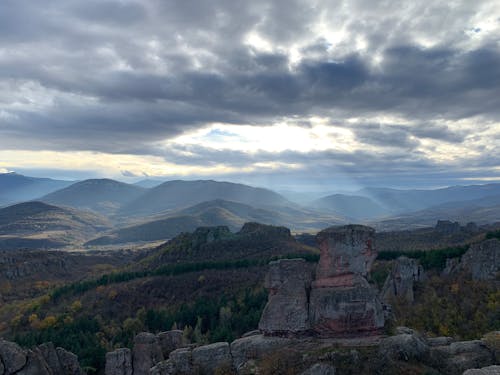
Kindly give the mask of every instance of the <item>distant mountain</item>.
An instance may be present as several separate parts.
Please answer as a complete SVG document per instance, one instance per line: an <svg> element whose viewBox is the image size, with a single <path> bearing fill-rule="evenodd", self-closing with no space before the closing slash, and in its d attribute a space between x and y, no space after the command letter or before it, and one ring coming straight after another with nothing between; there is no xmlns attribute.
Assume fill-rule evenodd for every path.
<svg viewBox="0 0 500 375"><path fill-rule="evenodd" d="M144 216L158 213L165 211L188 207L202 202L220 199L247 204L256 207L276 206L290 204L284 197L270 190L252 187L246 185L233 183L208 180L188 181L176 180L166 182L154 188L150 189L133 201L123 207L119 212L123 215L140 215Z"/></svg>
<svg viewBox="0 0 500 375"><path fill-rule="evenodd" d="M145 188L152 188L157 186L163 183L165 181L158 180L148 179L144 179L134 183L133 185Z"/></svg>
<svg viewBox="0 0 500 375"><path fill-rule="evenodd" d="M401 190L385 188L366 188L357 192L357 194L367 197L386 209L395 213L400 213L420 210L445 203L449 202L470 201L491 196L500 195L500 184L494 184L459 186L454 186L440 189L430 190Z"/></svg>
<svg viewBox="0 0 500 375"><path fill-rule="evenodd" d="M114 230L99 238L89 241L86 245L92 246L116 244L120 243L163 240L171 238L183 232L190 232L201 226L226 226L234 231L240 229L245 222L257 222L265 224L276 225L284 224L296 230L316 230L331 225L345 222L340 218L329 215L322 215L309 210L301 210L296 208L283 206L276 206L267 209L257 208L241 203L218 199L205 202L167 214L158 216L148 222L137 224Z"/></svg>
<svg viewBox="0 0 500 375"><path fill-rule="evenodd" d="M24 176L16 173L2 173L0 176L0 206L36 199L49 193L65 187L71 185L74 181L65 181L46 178L40 178Z"/></svg>
<svg viewBox="0 0 500 375"><path fill-rule="evenodd" d="M364 196L360 196L340 194L334 194L316 200L311 203L311 207L312 207L325 212L332 212L356 220L368 219L382 216L388 214L389 211L369 198Z"/></svg>
<svg viewBox="0 0 500 375"><path fill-rule="evenodd" d="M140 187L109 179L89 179L71 185L65 188L49 194L41 198L42 201L52 204L90 210L105 214L112 214L123 205L134 200L147 190Z"/></svg>
<svg viewBox="0 0 500 375"><path fill-rule="evenodd" d="M463 224L470 222L474 222L478 224L487 224L500 222L500 194L472 200L449 202L411 213L398 215L372 224L380 230L400 230L412 228L420 228L433 225L438 220L446 220L457 221Z"/></svg>
<svg viewBox="0 0 500 375"><path fill-rule="evenodd" d="M99 232L110 228L106 219L94 214L73 209L58 207L37 201L21 203L0 209L0 249L14 250L20 248L55 248L82 242L94 236Z"/></svg>

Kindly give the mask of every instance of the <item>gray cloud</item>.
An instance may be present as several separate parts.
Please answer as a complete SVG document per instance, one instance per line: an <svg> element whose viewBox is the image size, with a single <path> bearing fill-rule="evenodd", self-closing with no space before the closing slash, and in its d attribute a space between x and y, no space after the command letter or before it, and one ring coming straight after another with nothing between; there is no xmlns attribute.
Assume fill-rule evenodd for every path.
<svg viewBox="0 0 500 375"><path fill-rule="evenodd" d="M351 129L361 144L385 148L384 157L379 161L399 171L393 160L404 159L404 168L438 169L416 151L423 140L428 139L459 145L473 135L470 129L459 129L443 124L475 117L491 126L500 121L500 51L497 32L488 33L477 23L490 15L494 2L463 3L453 7L447 2L414 2L405 7L395 0L376 5L371 1L229 1L131 1L105 0L101 1L49 0L42 3L26 0L5 0L0 3L0 147L12 149L88 150L116 153L162 154L150 144L216 122L235 124L268 125L286 117L306 126L308 116L326 116L336 123ZM167 157L179 163L217 164L221 159L240 165L253 159L309 162L326 168L340 162L348 172L357 173L363 168L385 172L387 168L378 168L373 154L354 151L342 156L324 153L266 155L221 154L209 149L200 150L185 160L173 151ZM372 118L382 116L404 118L405 124L352 125L344 120L350 117ZM245 43L252 33L257 34L274 48L268 51ZM293 60L290 50L295 44L301 60ZM491 157L481 161L491 166ZM350 170L352 162L361 167Z"/></svg>

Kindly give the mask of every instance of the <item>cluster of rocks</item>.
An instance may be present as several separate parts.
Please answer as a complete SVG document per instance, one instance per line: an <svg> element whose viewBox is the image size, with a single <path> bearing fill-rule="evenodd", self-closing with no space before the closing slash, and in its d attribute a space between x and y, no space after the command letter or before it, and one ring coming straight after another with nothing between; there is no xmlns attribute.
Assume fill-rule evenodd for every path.
<svg viewBox="0 0 500 375"><path fill-rule="evenodd" d="M25 350L15 343L0 339L0 375L85 375L80 366L76 355L61 348L55 348L52 343L46 343L38 346L30 350Z"/></svg>
<svg viewBox="0 0 500 375"><path fill-rule="evenodd" d="M464 231L470 233L475 233L479 231L479 228L476 223L472 222L467 223L465 226L461 226L459 222L454 222L447 220L438 220L435 229L438 232L449 235L455 234Z"/></svg>
<svg viewBox="0 0 500 375"><path fill-rule="evenodd" d="M380 343L379 350L379 360L389 363L392 361L413 361L425 364L437 370L444 375L467 374L465 375L480 374L500 374L500 366L496 365L500 359L496 357L495 348L489 347L486 342L482 340L462 341L454 342L451 337L446 337L424 338L416 332L411 329L404 327L397 327L397 335L386 338Z"/></svg>
<svg viewBox="0 0 500 375"><path fill-rule="evenodd" d="M269 299L259 323L259 328L265 335L279 335L284 336L313 333L320 336L327 337L351 334L375 333L384 326L384 311L376 292L368 282L366 278L377 255L374 243L374 229L359 225L349 225L341 227L333 227L319 232L316 238L321 252L315 275L315 277L303 259L279 260L271 263L269 272L266 278L265 286L269 291Z"/></svg>
<svg viewBox="0 0 500 375"><path fill-rule="evenodd" d="M462 271L464 271L471 274L474 280L495 280L500 269L500 240L493 238L471 245L468 251L462 256L461 261L456 258L447 259L446 266L443 272L444 275L452 275Z"/></svg>
<svg viewBox="0 0 500 375"><path fill-rule="evenodd" d="M144 332L135 337L133 349L121 348L106 354L106 360L105 375L150 375L199 374L213 374L219 369L235 370L244 373L247 368L252 366L252 361L262 357L272 351L282 348L291 342L291 339L276 337L265 337L257 332L229 343L221 342L196 347L183 340L182 331L174 330L156 335Z"/></svg>

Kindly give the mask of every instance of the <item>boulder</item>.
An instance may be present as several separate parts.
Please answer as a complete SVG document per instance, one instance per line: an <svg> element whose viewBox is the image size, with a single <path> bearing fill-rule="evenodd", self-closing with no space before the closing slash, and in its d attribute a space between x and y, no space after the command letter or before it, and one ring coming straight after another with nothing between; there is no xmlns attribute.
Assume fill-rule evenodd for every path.
<svg viewBox="0 0 500 375"><path fill-rule="evenodd" d="M157 335L159 340L160 345L164 358L168 358L168 355L174 350L183 347L187 344L183 336L183 331L179 330L172 330L170 331L162 332Z"/></svg>
<svg viewBox="0 0 500 375"><path fill-rule="evenodd" d="M105 375L133 375L132 358L132 354L129 348L119 348L112 352L108 352L106 355L105 371Z"/></svg>
<svg viewBox="0 0 500 375"><path fill-rule="evenodd" d="M247 362L262 358L262 357L285 347L291 343L291 339L288 338L257 335L250 336L238 339L232 342L230 346L230 350L232 355L233 365L234 368L239 371Z"/></svg>
<svg viewBox="0 0 500 375"><path fill-rule="evenodd" d="M430 364L434 367L438 369L444 374L448 375L460 374L468 369L480 368L494 364L493 354L491 352L481 340L475 340L471 341L453 342L448 346L438 346L430 348Z"/></svg>
<svg viewBox="0 0 500 375"><path fill-rule="evenodd" d="M428 345L432 347L435 346L444 346L449 345L453 342L453 338L452 337L448 337L444 336L443 337L427 338L426 340Z"/></svg>
<svg viewBox="0 0 500 375"><path fill-rule="evenodd" d="M3 364L5 375L13 374L17 372L23 368L26 364L27 360L26 352L17 344L0 339L0 362Z"/></svg>
<svg viewBox="0 0 500 375"><path fill-rule="evenodd" d="M268 272L265 281L265 286L269 291L269 298L261 317L259 324L259 329L267 334L299 333L309 330L308 307L308 291L311 282L312 276L308 266L304 259L283 259L270 263Z"/></svg>
<svg viewBox="0 0 500 375"><path fill-rule="evenodd" d="M429 352L429 348L425 341L416 334L398 334L400 335L391 336L381 341L379 348L379 354L383 359L408 361L410 360L421 361L427 357Z"/></svg>
<svg viewBox="0 0 500 375"><path fill-rule="evenodd" d="M500 375L500 366L498 365L494 365L492 366L484 367L480 369L470 369L465 371L462 375Z"/></svg>
<svg viewBox="0 0 500 375"><path fill-rule="evenodd" d="M452 275L458 271L460 266L460 262L459 258L447 258L446 261L445 267L442 272L442 276L447 276Z"/></svg>
<svg viewBox="0 0 500 375"><path fill-rule="evenodd" d="M393 264L392 269L385 282L381 292L381 299L388 304L395 297L400 298L408 302L414 302L414 294L413 290L415 282L419 282L424 280L425 274L422 266L415 259L411 259L401 255Z"/></svg>
<svg viewBox="0 0 500 375"><path fill-rule="evenodd" d="M180 374L193 374L192 356L192 352L191 348L181 348L175 350L171 352L169 356L169 360L177 373Z"/></svg>
<svg viewBox="0 0 500 375"><path fill-rule="evenodd" d="M192 361L194 368L198 370L201 375L210 375L214 374L217 368L222 368L231 367L232 363L232 360L229 343L225 342L220 342L202 346L195 348L192 352Z"/></svg>
<svg viewBox="0 0 500 375"><path fill-rule="evenodd" d="M316 363L308 369L301 373L300 375L335 375L335 369L332 365L325 363Z"/></svg>
<svg viewBox="0 0 500 375"><path fill-rule="evenodd" d="M473 280L491 280L495 279L497 274L500 270L500 240L494 238L492 239L486 240L480 243L471 245L468 251L462 256L461 263L461 268L471 272Z"/></svg>
<svg viewBox="0 0 500 375"><path fill-rule="evenodd" d="M163 356L158 337L150 333L144 332L137 335L134 340L134 345L132 354L133 374L136 375L148 375L151 368L156 364L163 360Z"/></svg>

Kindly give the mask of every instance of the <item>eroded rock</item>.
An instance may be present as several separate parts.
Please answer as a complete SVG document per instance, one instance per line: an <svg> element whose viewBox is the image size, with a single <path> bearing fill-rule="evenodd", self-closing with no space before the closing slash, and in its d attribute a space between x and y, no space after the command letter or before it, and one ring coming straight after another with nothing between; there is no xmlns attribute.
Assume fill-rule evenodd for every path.
<svg viewBox="0 0 500 375"><path fill-rule="evenodd" d="M181 348L175 350L171 352L169 356L169 360L174 367L176 373L181 374L193 374L192 356L192 352L191 348Z"/></svg>
<svg viewBox="0 0 500 375"><path fill-rule="evenodd" d="M389 303L394 298L400 298L408 302L414 302L414 283L423 281L425 278L425 274L422 266L415 260L401 255L393 264L392 269L385 282L381 292L381 297L384 302Z"/></svg>
<svg viewBox="0 0 500 375"><path fill-rule="evenodd" d="M232 342L230 346L234 368L239 371L247 362L262 358L262 357L285 347L290 344L291 340L288 338L257 335L250 336L238 339Z"/></svg>
<svg viewBox="0 0 500 375"><path fill-rule="evenodd" d="M389 337L383 340L380 344L379 349L379 353L382 358L390 360L398 360L407 361L412 360L421 361L427 357L429 353L429 348L425 341L422 338L415 334L405 334L407 333Z"/></svg>
<svg viewBox="0 0 500 375"><path fill-rule="evenodd" d="M495 279L497 274L500 270L500 240L496 239L490 239L480 243L471 245L468 251L462 256L461 263L461 268L471 272L473 280L488 280Z"/></svg>
<svg viewBox="0 0 500 375"><path fill-rule="evenodd" d="M229 343L225 342L220 342L202 346L193 349L192 354L192 362L195 369L198 370L201 375L210 375L214 374L215 370L219 368L230 368L232 364L232 360Z"/></svg>
<svg viewBox="0 0 500 375"><path fill-rule="evenodd" d="M500 375L500 366L498 365L492 365L494 366L490 366L479 369L470 369L465 371L462 375Z"/></svg>
<svg viewBox="0 0 500 375"><path fill-rule="evenodd" d="M133 372L134 375L148 375L151 368L156 364L164 360L158 337L151 333L144 332L137 335L134 340L134 344L132 356Z"/></svg>
<svg viewBox="0 0 500 375"><path fill-rule="evenodd" d="M159 340L160 345L164 358L168 358L169 355L172 351L187 345L183 336L183 331L179 330L172 330L170 331L162 332L157 335Z"/></svg>
<svg viewBox="0 0 500 375"><path fill-rule="evenodd" d="M300 375L335 375L335 367L329 364L325 363L316 363L308 369L301 373Z"/></svg>
<svg viewBox="0 0 500 375"><path fill-rule="evenodd" d="M27 359L26 352L17 344L0 339L0 362L3 363L5 375L9 375L15 373L21 369L26 365Z"/></svg>
<svg viewBox="0 0 500 375"><path fill-rule="evenodd" d="M132 354L129 348L120 348L106 354L105 375L133 375L132 358Z"/></svg>
<svg viewBox="0 0 500 375"><path fill-rule="evenodd" d="M308 306L308 290L310 286L312 275L304 259L283 259L270 263L268 273L265 280L265 286L269 291L269 299L262 314L259 324L259 329L268 334L293 333L297 333L305 331L309 329Z"/></svg>

